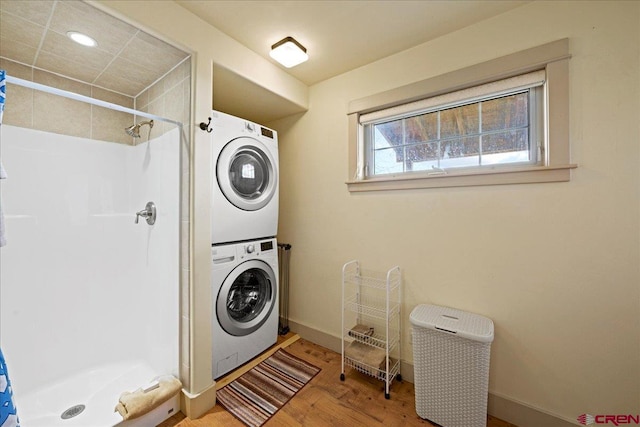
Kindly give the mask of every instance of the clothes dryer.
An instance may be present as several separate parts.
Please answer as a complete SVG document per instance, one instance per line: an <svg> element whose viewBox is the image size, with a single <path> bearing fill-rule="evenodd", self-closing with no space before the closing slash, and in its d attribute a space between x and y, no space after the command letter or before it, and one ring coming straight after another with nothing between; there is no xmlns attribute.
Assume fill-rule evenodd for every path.
<svg viewBox="0 0 640 427"><path fill-rule="evenodd" d="M278 263L276 238L259 240L224 245L212 246L211 272L213 303L212 340L212 377L216 379L252 359L277 342L278 328Z"/></svg>
<svg viewBox="0 0 640 427"><path fill-rule="evenodd" d="M278 144L276 131L243 119L213 110L211 123L212 159L213 178L212 187L211 216L212 244L216 244L272 237L276 236L278 221L279 187Z"/></svg>

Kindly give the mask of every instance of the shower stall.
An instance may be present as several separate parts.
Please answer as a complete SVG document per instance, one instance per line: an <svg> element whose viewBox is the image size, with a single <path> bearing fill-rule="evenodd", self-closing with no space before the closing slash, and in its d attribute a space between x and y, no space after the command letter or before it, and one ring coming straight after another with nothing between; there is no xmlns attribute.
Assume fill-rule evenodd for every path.
<svg viewBox="0 0 640 427"><path fill-rule="evenodd" d="M0 249L0 338L9 369L19 416L24 427L55 426L146 426L155 425L180 409L177 396L146 417L125 421L114 409L122 392L134 390L163 375L179 376L179 339L180 213L181 145L186 140L181 124L158 116L126 109L132 123L149 118L156 122L147 141L126 144L93 139L10 125L6 122L0 126L0 156L8 175L0 186L6 229L7 245ZM31 83L34 92L49 91L48 96L72 96L75 102L96 101ZM146 221L152 217L148 202L153 202L155 222ZM114 105L96 102L105 112ZM123 125L113 132L128 133ZM7 110L12 101L8 93Z"/></svg>

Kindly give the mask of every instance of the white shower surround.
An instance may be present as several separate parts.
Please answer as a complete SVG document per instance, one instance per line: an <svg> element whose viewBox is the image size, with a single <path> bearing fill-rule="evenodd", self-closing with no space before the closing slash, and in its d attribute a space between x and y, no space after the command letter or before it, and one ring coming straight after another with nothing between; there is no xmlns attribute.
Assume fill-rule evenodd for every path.
<svg viewBox="0 0 640 427"><path fill-rule="evenodd" d="M46 415L27 413L34 405L26 400L41 390L74 377L77 373L93 371L112 364L144 365L147 373L178 375L179 299L179 223L180 134L177 128L147 143L131 146L92 140L3 125L1 129L0 155L9 175L1 186L8 244L0 250L0 339L8 364L20 416L24 425L29 425L29 419ZM135 215L149 201L155 201L158 216L155 225L150 226L142 219L134 225ZM144 384L128 384L113 397L114 407L120 393ZM112 425L113 413L105 414L105 425ZM47 409L59 419L58 408Z"/></svg>

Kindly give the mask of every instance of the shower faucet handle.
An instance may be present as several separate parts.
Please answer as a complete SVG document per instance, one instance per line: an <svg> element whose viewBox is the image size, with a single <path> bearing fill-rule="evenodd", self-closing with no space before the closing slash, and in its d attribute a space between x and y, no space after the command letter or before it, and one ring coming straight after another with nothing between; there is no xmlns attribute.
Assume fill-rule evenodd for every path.
<svg viewBox="0 0 640 427"><path fill-rule="evenodd" d="M137 225L139 221L139 217L147 218L149 214L146 210L143 210L136 212L136 217L135 222Z"/></svg>
<svg viewBox="0 0 640 427"><path fill-rule="evenodd" d="M143 210L136 212L135 224L138 224L140 216L146 219L147 224L152 225L155 223L156 217L156 207L154 202L148 202Z"/></svg>

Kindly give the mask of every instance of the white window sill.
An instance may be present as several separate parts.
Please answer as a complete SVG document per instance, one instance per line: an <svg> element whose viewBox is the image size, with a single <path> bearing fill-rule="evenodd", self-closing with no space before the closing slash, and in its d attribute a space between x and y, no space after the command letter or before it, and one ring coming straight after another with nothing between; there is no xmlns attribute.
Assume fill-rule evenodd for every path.
<svg viewBox="0 0 640 427"><path fill-rule="evenodd" d="M425 174L417 173L413 174L393 175L346 182L349 192L377 191L407 189L439 188L469 186L500 185L534 183L559 182L570 181L570 170L578 167L575 163L566 165L544 166L534 166L507 168L502 167L482 170L449 172L440 174Z"/></svg>

